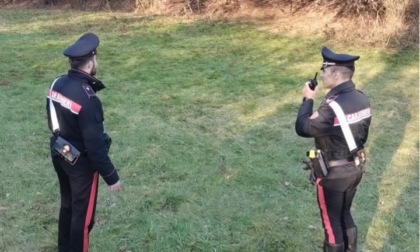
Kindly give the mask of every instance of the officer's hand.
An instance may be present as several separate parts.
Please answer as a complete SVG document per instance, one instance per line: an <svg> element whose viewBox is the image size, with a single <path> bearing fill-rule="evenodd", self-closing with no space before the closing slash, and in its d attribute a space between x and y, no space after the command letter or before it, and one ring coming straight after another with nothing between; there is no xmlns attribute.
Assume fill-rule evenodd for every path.
<svg viewBox="0 0 420 252"><path fill-rule="evenodd" d="M316 96L318 89L318 84L315 88L315 90L311 90L309 86L310 82L308 82L310 81L306 82L303 89L302 88L302 93L303 97L307 98L308 99L314 99Z"/></svg>
<svg viewBox="0 0 420 252"><path fill-rule="evenodd" d="M109 191L114 192L119 191L121 189L121 185L120 181L118 181L114 184L109 186Z"/></svg>

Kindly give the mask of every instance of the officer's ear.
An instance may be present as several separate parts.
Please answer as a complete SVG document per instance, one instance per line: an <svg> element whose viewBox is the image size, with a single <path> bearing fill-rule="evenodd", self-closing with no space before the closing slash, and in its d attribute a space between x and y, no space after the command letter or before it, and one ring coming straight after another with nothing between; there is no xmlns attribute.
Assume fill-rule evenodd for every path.
<svg viewBox="0 0 420 252"><path fill-rule="evenodd" d="M331 72L331 76L332 75L334 79L338 79L342 76L339 75L341 74L340 71L337 70L339 69L333 68Z"/></svg>

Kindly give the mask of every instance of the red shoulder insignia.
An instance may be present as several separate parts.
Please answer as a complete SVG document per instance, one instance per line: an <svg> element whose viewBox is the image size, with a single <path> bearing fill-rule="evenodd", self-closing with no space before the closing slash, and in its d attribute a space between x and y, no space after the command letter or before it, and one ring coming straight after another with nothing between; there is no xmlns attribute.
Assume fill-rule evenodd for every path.
<svg viewBox="0 0 420 252"><path fill-rule="evenodd" d="M82 85L82 86L89 98L95 96L96 96L96 94L92 88L88 85Z"/></svg>

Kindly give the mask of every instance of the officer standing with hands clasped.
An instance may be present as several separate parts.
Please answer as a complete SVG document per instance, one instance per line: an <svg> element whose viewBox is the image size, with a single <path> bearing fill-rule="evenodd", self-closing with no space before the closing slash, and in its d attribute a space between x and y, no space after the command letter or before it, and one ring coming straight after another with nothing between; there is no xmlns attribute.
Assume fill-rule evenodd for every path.
<svg viewBox="0 0 420 252"><path fill-rule="evenodd" d="M346 54L337 54L324 47L321 52L323 59L322 72L321 76L325 88L330 90L318 109L313 113L314 100L318 90L318 85L313 90L310 86L311 82L306 82L302 91L304 100L298 112L295 128L298 135L304 137L314 137L316 149L308 152L308 156L310 160L310 167L316 175L314 179L317 187L317 199L325 235L323 251L333 252L350 251L357 251L357 237L356 226L351 215L350 210L357 186L361 180L366 159L363 149L368 137L368 132L371 119L371 108L367 96L355 88L352 78L355 68L355 62L359 57Z"/></svg>
<svg viewBox="0 0 420 252"><path fill-rule="evenodd" d="M110 191L119 191L121 186L118 174L108 155L111 140L104 131L103 123L104 119L102 105L95 92L105 88L104 84L94 77L97 70L97 57L96 50L99 44L99 39L94 33L86 33L64 51L64 55L68 57L71 68L66 75L62 75L54 80L48 92L47 103L48 125L53 135L51 139L51 150L52 162L58 177L60 187L61 201L58 228L58 247L60 252L72 251L77 252L87 252L89 244L89 233L93 226L96 204L98 184L98 174L102 177L108 185Z"/></svg>

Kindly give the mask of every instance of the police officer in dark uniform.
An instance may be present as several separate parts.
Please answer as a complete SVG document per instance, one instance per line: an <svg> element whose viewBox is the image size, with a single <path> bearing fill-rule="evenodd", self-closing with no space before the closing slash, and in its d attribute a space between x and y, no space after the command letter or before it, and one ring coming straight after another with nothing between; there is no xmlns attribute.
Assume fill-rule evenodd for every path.
<svg viewBox="0 0 420 252"><path fill-rule="evenodd" d="M371 108L367 96L355 88L352 78L355 68L355 62L360 57L346 54L337 54L324 47L321 52L323 58L322 73L322 80L325 88L330 90L318 109L313 113L314 100L318 90L318 85L313 91L310 87L310 82L305 83L302 93L304 100L298 112L295 128L298 135L304 137L314 137L316 149L321 151L325 164L328 169L328 174L315 178L317 189L317 197L320 213L325 234L324 251L357 251L357 239L356 226L350 212L351 205L358 185L362 178L365 157L363 149L368 137L368 132L371 119ZM340 108L343 113L339 116L339 112ZM349 130L345 131L346 125ZM354 148L349 147L354 144Z"/></svg>
<svg viewBox="0 0 420 252"><path fill-rule="evenodd" d="M97 91L105 88L104 84L94 77L97 69L96 50L99 44L99 39L94 33L87 33L82 36L72 45L64 51L64 55L68 57L71 68L68 73L57 78L52 84L48 93L47 102L48 125L53 134L51 138L51 150L52 162L58 177L60 187L61 201L58 229L58 247L60 252L65 251L84 252L88 251L89 239L89 232L93 228L98 186L98 174L102 177L108 185L111 192L120 190L120 182L118 174L108 155L111 140L105 132L103 124L104 118L101 102L96 95Z"/></svg>

